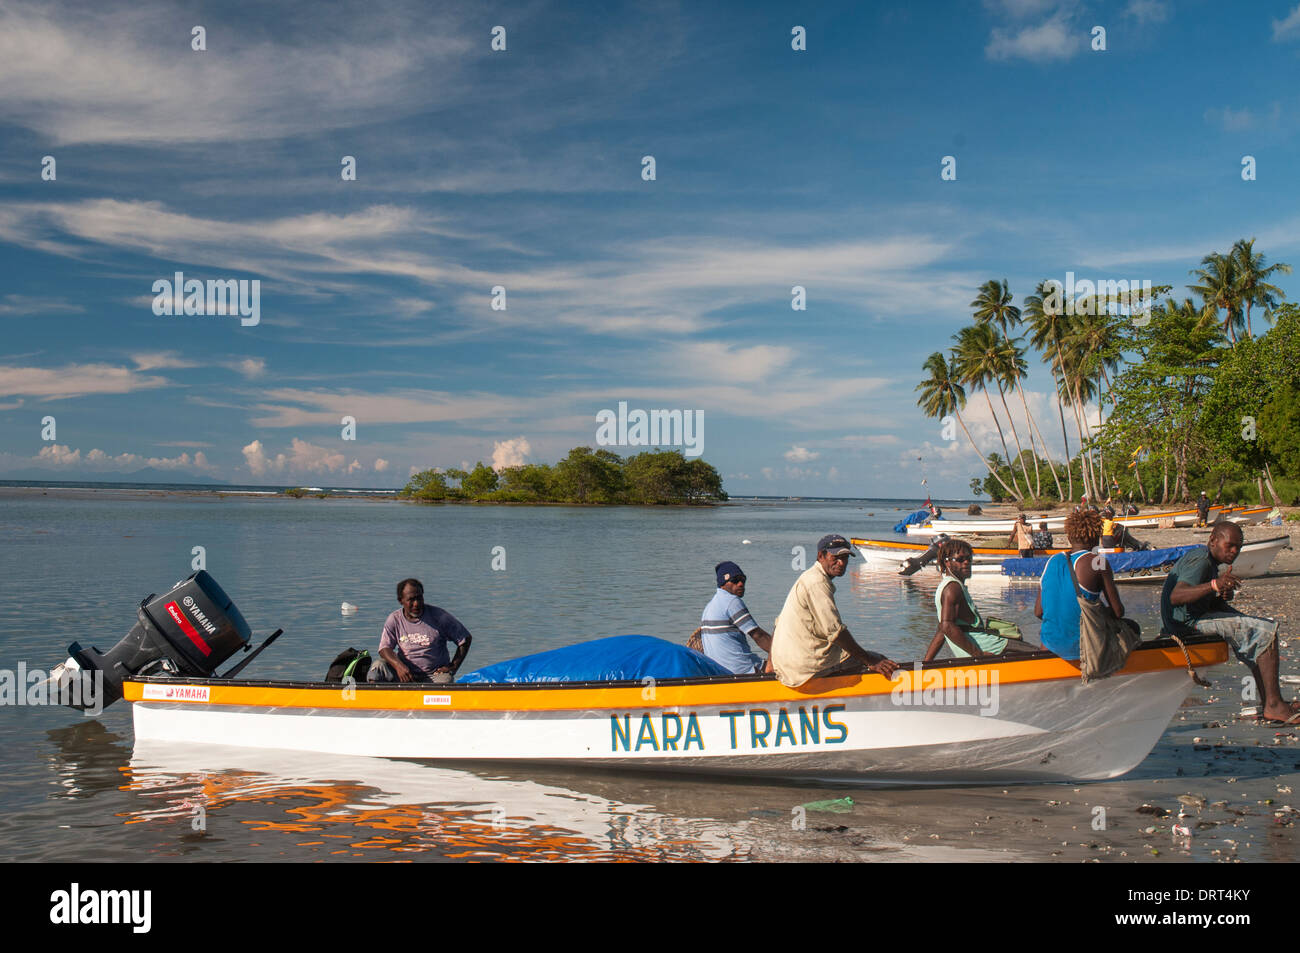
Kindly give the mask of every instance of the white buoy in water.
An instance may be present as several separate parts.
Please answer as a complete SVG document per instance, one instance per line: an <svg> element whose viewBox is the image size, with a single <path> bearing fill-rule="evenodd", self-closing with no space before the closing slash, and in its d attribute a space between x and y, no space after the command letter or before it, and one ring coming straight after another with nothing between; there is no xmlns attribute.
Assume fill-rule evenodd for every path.
<svg viewBox="0 0 1300 953"><path fill-rule="evenodd" d="M744 539L743 541L742 539L742 544L751 544L751 541L748 539Z"/></svg>
<svg viewBox="0 0 1300 953"><path fill-rule="evenodd" d="M341 606L341 611L343 615L347 615L356 613L359 607L353 604L344 601Z"/></svg>

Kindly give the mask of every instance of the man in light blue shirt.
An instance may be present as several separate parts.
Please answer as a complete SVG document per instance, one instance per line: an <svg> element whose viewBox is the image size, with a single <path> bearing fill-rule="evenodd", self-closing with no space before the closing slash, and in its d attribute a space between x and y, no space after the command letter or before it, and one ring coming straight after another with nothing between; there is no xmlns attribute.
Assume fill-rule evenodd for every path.
<svg viewBox="0 0 1300 953"><path fill-rule="evenodd" d="M771 652L771 635L756 623L742 599L745 591L746 578L738 565L728 560L715 566L718 589L702 614L701 633L704 654L737 675L761 673L767 670L767 663L759 656L751 652L746 636L750 636L762 651Z"/></svg>

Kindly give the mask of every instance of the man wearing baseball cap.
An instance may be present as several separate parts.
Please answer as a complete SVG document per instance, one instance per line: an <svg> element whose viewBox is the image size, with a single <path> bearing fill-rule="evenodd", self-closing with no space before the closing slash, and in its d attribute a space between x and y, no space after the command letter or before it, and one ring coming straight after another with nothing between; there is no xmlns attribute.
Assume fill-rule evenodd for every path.
<svg viewBox="0 0 1300 953"><path fill-rule="evenodd" d="M852 552L847 540L839 534L828 534L817 543L817 562L800 575L791 589L775 624L771 652L771 664L780 682L795 689L815 678L872 672L891 678L898 665L882 655L864 650L851 636L836 607L832 579L843 575Z"/></svg>
<svg viewBox="0 0 1300 953"><path fill-rule="evenodd" d="M737 675L761 673L766 669L766 661L750 651L746 636L750 636L762 651L771 652L771 636L756 623L742 599L745 593L746 577L737 564L730 561L723 561L714 568L718 587L712 599L702 613L701 636L704 654Z"/></svg>

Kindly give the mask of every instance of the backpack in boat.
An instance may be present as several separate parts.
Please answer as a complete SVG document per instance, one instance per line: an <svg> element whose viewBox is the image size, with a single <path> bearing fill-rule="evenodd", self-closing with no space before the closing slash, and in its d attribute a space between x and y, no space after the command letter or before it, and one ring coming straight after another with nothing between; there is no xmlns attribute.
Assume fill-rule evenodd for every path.
<svg viewBox="0 0 1300 953"><path fill-rule="evenodd" d="M360 651L353 648L349 648L337 656L330 666L325 677L324 681L330 683L340 683L351 677L357 682L365 682L373 660L365 649Z"/></svg>
<svg viewBox="0 0 1300 953"><path fill-rule="evenodd" d="M688 638L687 643L687 647L692 650L704 654L702 639L702 627L697 627Z"/></svg>
<svg viewBox="0 0 1300 953"><path fill-rule="evenodd" d="M1131 619L1115 617L1110 608L1101 604L1100 600L1090 601L1079 594L1082 589L1078 582L1073 562L1067 554L1067 562L1080 611L1080 670L1083 683L1111 676L1124 667L1132 651L1140 642L1140 630Z"/></svg>

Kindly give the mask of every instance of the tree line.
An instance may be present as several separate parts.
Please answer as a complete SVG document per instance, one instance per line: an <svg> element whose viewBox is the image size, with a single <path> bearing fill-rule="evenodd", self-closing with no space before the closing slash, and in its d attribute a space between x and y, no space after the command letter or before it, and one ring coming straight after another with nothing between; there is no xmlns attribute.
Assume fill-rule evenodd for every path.
<svg viewBox="0 0 1300 953"><path fill-rule="evenodd" d="M1169 286L1155 286L1141 311L1130 296L1098 293L1063 302L1058 283L1044 281L1016 308L1006 280L985 282L972 302L974 323L956 333L949 353L934 352L925 360L918 404L930 418L954 417L988 472L971 480L971 489L1001 500L1049 502L1128 495L1150 502L1186 499L1203 488L1238 496L1249 482L1280 506L1280 483L1289 495L1300 489L1300 323L1300 312L1269 279L1292 268L1284 263L1268 264L1251 239L1237 241L1229 252L1207 254L1191 273L1190 296L1176 302ZM1037 351L1051 372L1066 461L1052 460L1022 390L1030 348ZM960 416L971 390L983 391L1003 453L981 451ZM1264 336L1254 337L1254 312L1274 325ZM1018 396L1024 436L1006 398ZM990 391L998 392L1002 416L994 408ZM1095 401L1095 419L1084 409Z"/></svg>
<svg viewBox="0 0 1300 953"><path fill-rule="evenodd" d="M555 465L529 464L496 470L480 461L472 470L432 468L414 474L399 496L428 503L455 500L491 502L604 504L702 504L728 500L716 468L699 458L687 459L681 451L653 450L625 458L608 450L577 447Z"/></svg>

